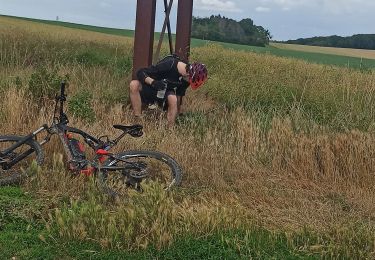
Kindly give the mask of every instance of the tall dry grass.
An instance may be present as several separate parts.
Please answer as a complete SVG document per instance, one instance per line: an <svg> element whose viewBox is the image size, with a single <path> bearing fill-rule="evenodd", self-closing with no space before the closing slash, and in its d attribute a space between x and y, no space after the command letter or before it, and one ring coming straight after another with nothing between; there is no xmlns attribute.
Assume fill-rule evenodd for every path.
<svg viewBox="0 0 375 260"><path fill-rule="evenodd" d="M132 247L142 246L148 243L167 244L180 234L199 227L200 218L205 218L205 228L211 229L210 221L231 229L232 217L241 210L243 224L250 218L273 230L295 231L307 228L323 234L344 246L360 234L369 244L373 243L375 210L374 205L375 164L374 157L373 108L375 73L371 72L364 73L341 68L314 65L294 60L227 50L214 46L192 49L193 57L208 64L211 79L201 91L188 93L186 100L186 115L174 129L167 129L160 117L144 119L145 135L138 139L127 138L117 147L118 151L129 149L155 149L171 155L181 164L185 172L183 184L178 193L186 198L181 201L168 197L166 207L155 213L154 227L148 237L135 238L125 245ZM65 35L54 34L55 29L38 25L33 32L17 32L25 26L24 22L16 22L11 32L6 28L0 31L1 35L12 35L13 39L1 37L0 93L2 100L0 114L0 132L26 134L51 118L52 102L36 104L27 91L29 77L41 62L51 70L54 66L62 47L71 55L75 53L73 47L92 43L90 51L95 52L107 48L109 57L120 57L118 53L130 55L131 46L127 39L88 33L76 40L76 30L63 29ZM143 231L142 223L117 224L121 216L137 216L130 221L147 219L147 212L138 211L134 204L108 210L98 201L84 200L80 189L85 189L85 181L76 186L63 174L58 174L51 158L36 186L28 186L30 190L61 200L65 193L77 198L66 204L80 214L72 215L67 211L56 211L52 217L59 229L61 236L82 239L101 237L100 244L116 246L116 234L125 234L130 226ZM96 119L92 124L78 117L71 117L71 124L97 135L105 133L115 136L116 130L110 126L116 123L133 124L127 98L129 74L115 74L111 63L88 64L67 59L61 63L57 63L58 73L62 75L69 74L68 98L83 89L89 89L93 94L92 104ZM47 156L56 153L57 139L45 147ZM232 212L220 222L218 216L222 208ZM45 45L36 45L39 33L43 34ZM97 219L90 220L91 208L96 208ZM24 63L30 56L42 59L31 63ZM138 200L143 195L131 195L130 199ZM368 249L368 256L373 250L373 244ZM52 49L63 38L63 43ZM155 196L164 196L157 192ZM104 223L116 223L111 226ZM101 228L93 228L94 224Z"/></svg>
<svg viewBox="0 0 375 260"><path fill-rule="evenodd" d="M311 123L327 126L333 129L342 131L355 128L367 131L373 129L374 114L372 107L374 100L375 74L374 70L366 72L341 68L311 64L304 61L282 58L276 58L270 55L250 54L245 52L225 50L217 46L208 46L193 50L193 58L202 60L208 64L210 69L210 80L205 89L211 96L230 107L242 106L249 111L261 111L268 119L277 116L289 116L298 129L300 127L311 128Z"/></svg>

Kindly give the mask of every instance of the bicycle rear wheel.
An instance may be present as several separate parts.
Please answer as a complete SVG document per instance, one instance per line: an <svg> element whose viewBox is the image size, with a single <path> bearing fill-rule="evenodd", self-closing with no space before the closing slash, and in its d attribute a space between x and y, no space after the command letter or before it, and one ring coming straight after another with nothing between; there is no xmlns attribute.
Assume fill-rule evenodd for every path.
<svg viewBox="0 0 375 260"><path fill-rule="evenodd" d="M22 172L22 168L27 168L34 159L38 165L42 164L44 160L44 154L40 145L33 139L29 140L13 151L7 154L2 156L0 154L0 165L10 161L15 158L19 155L31 149L32 149L32 154L27 157L19 162L10 169L4 169L0 166L0 186L5 186L19 184L28 175ZM11 146L23 138L24 137L10 135L8 136L0 136L0 152Z"/></svg>
<svg viewBox="0 0 375 260"><path fill-rule="evenodd" d="M107 193L113 196L124 194L129 187L134 188L138 190L142 190L141 183L151 180L162 183L165 190L169 190L172 188L181 184L183 172L180 166L173 158L166 154L156 151L134 150L116 154L114 158L107 160L104 165L110 167L117 167L117 170L102 170L98 172L98 177L101 188Z"/></svg>

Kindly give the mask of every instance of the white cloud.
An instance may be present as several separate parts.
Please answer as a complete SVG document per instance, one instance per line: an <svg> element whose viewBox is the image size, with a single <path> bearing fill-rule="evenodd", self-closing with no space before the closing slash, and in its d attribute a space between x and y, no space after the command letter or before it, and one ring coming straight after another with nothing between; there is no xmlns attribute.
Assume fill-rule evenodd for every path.
<svg viewBox="0 0 375 260"><path fill-rule="evenodd" d="M242 10L238 8L235 2L234 1L218 0L196 0L194 3L194 8L198 9L199 10L217 11L236 12L242 12Z"/></svg>
<svg viewBox="0 0 375 260"><path fill-rule="evenodd" d="M258 6L260 7L257 7L255 8L256 12L264 12L262 13L266 12L269 12L271 9L268 7Z"/></svg>
<svg viewBox="0 0 375 260"><path fill-rule="evenodd" d="M287 8L289 9L300 6L306 6L310 4L315 1L309 0L311 1L307 0L261 0L262 3L274 6L275 5L280 7L283 9ZM318 0L319 2L323 0Z"/></svg>
<svg viewBox="0 0 375 260"><path fill-rule="evenodd" d="M105 1L101 2L100 3L100 7L107 8L113 6L107 2L103 2Z"/></svg>
<svg viewBox="0 0 375 260"><path fill-rule="evenodd" d="M375 1L371 0L260 0L258 1L263 4L261 5L267 7L273 6L277 6L284 11L288 11L292 9L303 8L313 8L321 11L325 13L336 14L342 14L359 13L364 12L370 8L375 8Z"/></svg>

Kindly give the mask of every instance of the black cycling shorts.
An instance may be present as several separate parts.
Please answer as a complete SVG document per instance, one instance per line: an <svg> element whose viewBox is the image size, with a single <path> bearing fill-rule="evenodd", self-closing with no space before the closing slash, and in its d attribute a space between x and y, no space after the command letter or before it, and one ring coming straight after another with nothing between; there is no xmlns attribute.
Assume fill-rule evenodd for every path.
<svg viewBox="0 0 375 260"><path fill-rule="evenodd" d="M169 95L176 95L175 91L173 90L168 90L166 93L165 97L167 97L164 100L157 98L157 90L153 88L149 85L145 84L142 85L142 89L140 92L141 100L144 105L154 104L156 103L160 106L167 105L168 102L164 102L164 101ZM166 107L163 108L166 109Z"/></svg>

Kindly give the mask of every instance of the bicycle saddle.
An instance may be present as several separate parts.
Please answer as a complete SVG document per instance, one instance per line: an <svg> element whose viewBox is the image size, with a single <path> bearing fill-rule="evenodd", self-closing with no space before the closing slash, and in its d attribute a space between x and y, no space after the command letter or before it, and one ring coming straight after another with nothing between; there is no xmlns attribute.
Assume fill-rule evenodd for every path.
<svg viewBox="0 0 375 260"><path fill-rule="evenodd" d="M143 132L142 133L143 126L138 124L129 126L119 125L113 125L114 128L117 129L121 130L131 135L132 136L137 137L142 136Z"/></svg>

